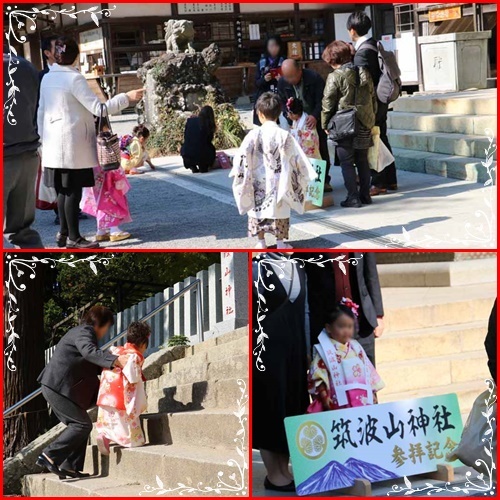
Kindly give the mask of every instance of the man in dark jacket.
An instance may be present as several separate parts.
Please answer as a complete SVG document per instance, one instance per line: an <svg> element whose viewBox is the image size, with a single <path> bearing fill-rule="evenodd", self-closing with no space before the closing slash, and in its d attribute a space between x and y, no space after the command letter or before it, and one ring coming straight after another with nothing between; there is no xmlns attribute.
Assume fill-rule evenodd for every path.
<svg viewBox="0 0 500 500"><path fill-rule="evenodd" d="M322 159L326 161L326 169L325 192L331 192L330 179L329 173L330 167L330 160L327 142L327 137L325 133L321 128L321 118L322 102L325 84L323 78L317 73L311 70L302 68L299 62L293 59L286 59L281 66L282 72L282 76L278 82L278 92L285 108L287 100L291 97L300 99L303 103L304 111L309 115L306 122L307 127L311 129L316 127L319 137L319 146Z"/></svg>
<svg viewBox="0 0 500 500"><path fill-rule="evenodd" d="M42 386L42 393L54 413L67 427L58 438L45 448L36 463L63 478L67 477L79 478L89 474L82 474L88 437L92 430L92 422L86 411L96 403L99 386L98 376L103 368L124 367L129 356L116 356L107 351L100 350L97 346L98 339L103 338L113 323L113 313L103 306L94 306L86 314L81 325L71 329L59 342L50 361L38 378Z"/></svg>
<svg viewBox="0 0 500 500"><path fill-rule="evenodd" d="M367 68L371 74L376 89L380 80L381 72L378 57L377 41L373 37L369 37L368 34L372 26L370 18L362 11L357 11L350 15L347 22L347 29L355 47L356 51L353 62L356 66ZM388 190L397 190L397 176L395 162L389 165L381 172L372 171L372 183L371 196L375 196L383 193L387 193ZM387 121L388 105L378 100L378 105L375 125L380 128L380 138L390 151L392 151L387 135Z"/></svg>
<svg viewBox="0 0 500 500"><path fill-rule="evenodd" d="M384 314L381 290L377 271L375 253L364 252L366 253L350 253L347 257L358 259L358 264L343 263L345 267L345 275L341 270L337 261L325 262L323 267L310 263L305 266L308 282L308 297L310 324L311 345L316 344L319 335L323 329L328 313L336 307L343 297L350 298L359 305L359 331L355 337L364 349L371 362L375 365L375 338L382 335L384 326L383 321ZM326 253L324 259L339 257L338 253ZM308 254L308 257L318 257L318 254Z"/></svg>
<svg viewBox="0 0 500 500"><path fill-rule="evenodd" d="M38 232L31 228L35 218L35 189L39 160L37 151L39 146L39 136L37 132L36 117L38 103L39 81L38 73L34 66L26 60L9 53L9 48L4 46L3 62L4 78L4 112L3 116L4 136L4 161L3 165L4 185L3 201L4 215L4 237L13 245L20 248L44 248ZM17 70L9 78L9 68Z"/></svg>

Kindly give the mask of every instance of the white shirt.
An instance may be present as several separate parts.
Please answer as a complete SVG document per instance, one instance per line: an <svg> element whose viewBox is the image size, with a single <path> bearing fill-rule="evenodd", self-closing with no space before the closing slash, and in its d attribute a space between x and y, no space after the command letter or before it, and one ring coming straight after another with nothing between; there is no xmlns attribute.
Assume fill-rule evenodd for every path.
<svg viewBox="0 0 500 500"><path fill-rule="evenodd" d="M363 43L366 41L371 38L368 34L361 37L355 42L354 46L357 51L358 49L361 45Z"/></svg>

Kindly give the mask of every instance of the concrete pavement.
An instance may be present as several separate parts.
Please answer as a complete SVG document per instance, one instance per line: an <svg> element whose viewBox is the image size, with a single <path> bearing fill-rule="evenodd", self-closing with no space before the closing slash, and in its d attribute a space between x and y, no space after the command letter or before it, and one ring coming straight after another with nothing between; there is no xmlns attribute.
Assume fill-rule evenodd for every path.
<svg viewBox="0 0 500 500"><path fill-rule="evenodd" d="M409 172L398 172L400 191L391 194L375 197L373 205L357 209L344 209L338 204L346 196L339 167L332 167L335 206L311 211L302 215L292 214L291 244L298 248L318 248L345 247L362 249L415 247L424 248L494 248L496 244L496 188L483 186L477 183ZM231 189L231 180L228 176L229 170L218 170L195 175L183 168L180 156L156 158L157 171L146 170L144 175L129 177L132 187L129 198L133 222L122 227L133 234L133 239L107 245L112 248L253 248L255 241L246 237L246 218L238 215ZM53 223L54 216L52 212L37 211L35 226L47 247L54 247L57 228ZM91 238L95 233L95 221L91 218L81 224L82 234ZM269 243L274 245L274 240L269 238Z"/></svg>

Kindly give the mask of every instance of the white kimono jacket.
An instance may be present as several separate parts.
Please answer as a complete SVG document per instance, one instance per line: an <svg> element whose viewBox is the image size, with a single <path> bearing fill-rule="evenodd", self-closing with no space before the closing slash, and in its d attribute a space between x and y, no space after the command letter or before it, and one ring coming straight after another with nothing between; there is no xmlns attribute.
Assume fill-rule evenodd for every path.
<svg viewBox="0 0 500 500"><path fill-rule="evenodd" d="M259 128L251 130L245 138L234 159L230 177L234 177L233 192L240 214L259 219L285 219L290 217L290 209L303 214L308 182L316 178L316 174L304 152L290 133L280 128L276 123L267 121Z"/></svg>

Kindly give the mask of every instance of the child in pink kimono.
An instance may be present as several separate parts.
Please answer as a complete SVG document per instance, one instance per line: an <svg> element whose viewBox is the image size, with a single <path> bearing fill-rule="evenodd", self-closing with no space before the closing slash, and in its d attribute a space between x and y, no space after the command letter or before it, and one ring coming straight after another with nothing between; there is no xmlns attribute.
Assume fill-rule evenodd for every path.
<svg viewBox="0 0 500 500"><path fill-rule="evenodd" d="M123 346L110 348L112 353L118 355L129 355L128 361L124 368L106 369L102 371L97 404L99 408L96 427L98 432L97 443L100 454L109 455L111 441L123 447L138 447L145 444L145 439L140 422L140 415L147 410L147 404L142 367L144 360L144 353L149 345L150 329L149 324L142 322L132 322L129 326L127 333L127 343Z"/></svg>
<svg viewBox="0 0 500 500"><path fill-rule="evenodd" d="M309 391L313 396L314 400L308 409L308 413L356 407L374 404L378 401L375 394L385 386L360 344L353 337L357 323L357 314L358 305L349 299L343 298L341 303L330 314L324 329L318 338L320 344L314 345L314 357L309 372Z"/></svg>
<svg viewBox="0 0 500 500"><path fill-rule="evenodd" d="M93 187L87 187L83 189L82 199L80 205L81 211L97 218L97 225L96 242L110 241L115 242L124 240L131 237L130 233L122 230L118 225L132 221L127 198L127 194L130 189L130 185L126 177L124 170L120 167L114 170L105 171L99 165L94 168L94 175L95 183Z"/></svg>

